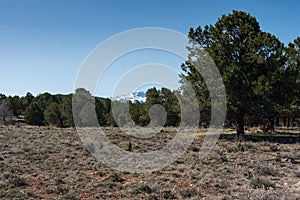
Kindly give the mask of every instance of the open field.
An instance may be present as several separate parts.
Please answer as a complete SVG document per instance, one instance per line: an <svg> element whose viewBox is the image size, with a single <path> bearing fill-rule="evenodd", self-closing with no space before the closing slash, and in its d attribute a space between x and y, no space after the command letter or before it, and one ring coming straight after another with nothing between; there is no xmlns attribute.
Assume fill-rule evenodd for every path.
<svg viewBox="0 0 300 200"><path fill-rule="evenodd" d="M199 133L193 143L185 154L174 163L158 171L135 174L115 171L103 165L90 155L86 150L74 129L61 129L42 127L1 127L0 132L0 199L246 199L260 199L265 200L286 199L293 200L300 199L300 133L296 131L292 133L286 133L282 130L276 134L248 134L242 142L237 142L232 134L223 134L215 147L204 160L199 160L198 154L203 138ZM161 147L174 137L174 128L166 128L153 138L140 140L121 134L117 128L106 128L106 134L115 144L125 149L130 140L133 152L143 152L156 149Z"/></svg>

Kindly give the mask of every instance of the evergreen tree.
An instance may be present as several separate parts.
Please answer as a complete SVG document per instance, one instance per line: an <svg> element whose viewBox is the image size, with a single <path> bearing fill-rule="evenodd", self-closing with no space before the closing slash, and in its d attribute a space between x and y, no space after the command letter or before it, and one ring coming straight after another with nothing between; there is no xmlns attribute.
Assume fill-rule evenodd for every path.
<svg viewBox="0 0 300 200"><path fill-rule="evenodd" d="M11 110L11 106L9 102L6 98L3 98L6 96L2 96L0 99L0 121L1 121L5 124L8 122L6 121L11 121L11 117L13 116L13 111Z"/></svg>
<svg viewBox="0 0 300 200"><path fill-rule="evenodd" d="M287 76L286 82L290 87L286 91L290 98L286 105L282 110L282 115L286 118L288 122L293 121L297 118L299 121L298 121L294 122L300 124L300 120L299 120L300 116L300 36L293 41L293 42L289 43L287 49L286 47L286 52L287 62L285 70L288 75ZM289 123L285 125L290 125L290 123Z"/></svg>
<svg viewBox="0 0 300 200"><path fill-rule="evenodd" d="M261 84L261 80L274 76L281 66L281 62L275 63L276 59L281 59L282 55L282 44L275 38L269 34L262 32L256 18L242 11L233 11L233 13L228 15L222 15L214 25L206 26L202 29L200 26L195 29L191 28L188 35L190 39L191 45L189 49L190 54L189 59L182 67L183 71L182 77L190 81L198 93L197 96L202 100L205 107L208 99L208 92L201 76L197 71L194 66L199 59L199 50L206 50L212 58L217 66L222 76L226 90L228 112L236 124L238 136L244 134L245 116L250 112L258 98L256 90L258 83L265 89L268 84ZM281 48L277 52L276 48ZM272 66L268 65L272 62Z"/></svg>
<svg viewBox="0 0 300 200"><path fill-rule="evenodd" d="M38 102L33 102L26 108L25 113L25 119L26 123L30 124L31 125L44 125L44 118L43 111L42 111L40 106Z"/></svg>
<svg viewBox="0 0 300 200"><path fill-rule="evenodd" d="M60 98L58 96L54 96L46 92L46 93L41 94L36 97L32 99L31 103L27 107L25 111L25 120L28 124L33 125L45 125L44 112L49 105L53 102L59 103L60 102Z"/></svg>
<svg viewBox="0 0 300 200"><path fill-rule="evenodd" d="M60 104L59 105L59 110L61 115L62 125L64 127L73 127L74 125L73 115L72 110L72 94L68 94L70 95L65 95L62 100Z"/></svg>
<svg viewBox="0 0 300 200"><path fill-rule="evenodd" d="M44 114L45 121L47 125L51 125L59 127L62 127L63 125L62 118L61 116L59 104L55 102L53 102L45 109Z"/></svg>
<svg viewBox="0 0 300 200"><path fill-rule="evenodd" d="M96 126L99 124L97 119L95 107L95 99L91 94L90 92L83 88L77 88L72 98L72 105L73 117L74 121L77 126L85 127Z"/></svg>
<svg viewBox="0 0 300 200"><path fill-rule="evenodd" d="M9 103L10 101L11 108L13 112L14 116L19 116L23 110L22 107L22 103L20 97L16 95L17 96L12 96L14 97L10 96L8 98Z"/></svg>

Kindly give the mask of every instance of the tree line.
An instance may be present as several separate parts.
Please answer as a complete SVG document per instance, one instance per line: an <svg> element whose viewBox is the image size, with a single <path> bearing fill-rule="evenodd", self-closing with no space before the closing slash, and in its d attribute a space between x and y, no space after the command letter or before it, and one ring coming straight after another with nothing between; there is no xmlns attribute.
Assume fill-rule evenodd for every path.
<svg viewBox="0 0 300 200"><path fill-rule="evenodd" d="M96 113L98 123L102 126L118 126L117 122L121 125L125 123L125 117L121 114L114 117L112 113L112 104L118 110L126 109L126 103L117 101L113 101L109 98L105 98L92 96L90 92L83 88L78 88L74 94L60 95L62 94L54 95L46 92L35 97L30 93L27 93L25 97L13 96L6 97L4 94L0 94L0 116L6 117L17 116L22 117L26 123L30 125L41 126L72 127L74 126L73 111L74 110L74 115L78 116L78 126L93 126L92 122L93 120L92 112ZM138 102L128 102L129 106L129 111L131 119L138 125L145 126L150 123L149 110L150 107L155 104L159 104L163 106L167 113L166 126L177 126L180 121L180 108L174 91L172 91L166 88L158 89L154 88L149 89L146 93L147 100L145 104ZM72 109L72 99L77 99L82 102L73 104L78 108ZM81 98L73 98L75 95ZM95 106L90 107L91 103Z"/></svg>
<svg viewBox="0 0 300 200"><path fill-rule="evenodd" d="M156 103L163 106L167 114L164 120L166 126L179 126L181 119L181 111L178 96L187 94L186 81L190 83L195 92L199 104L200 118L199 126L207 127L210 121L211 104L210 93L202 75L197 71L196 66L200 64L205 67L211 67L207 63L203 54L208 53L213 60L219 71L225 86L227 102L227 114L225 122L225 127L235 127L238 135L244 134L245 126L262 126L265 131L274 131L275 126L293 126L300 116L300 36L286 46L274 35L262 30L256 18L242 11L234 11L229 14L221 16L215 24L190 29L188 36L190 42L188 47L189 53L188 59L181 65L182 71L180 75L181 81L181 88L175 91L164 88L159 89L151 88L146 92L146 103L134 102L129 102L129 112L132 120L138 125L145 126L150 123L149 108ZM95 103L94 108L96 112L98 122L103 126L115 126L126 122L126 116L121 114L113 117L112 104L120 110L127 108L124 103L116 102L108 98L93 97L86 89L78 88L74 94L64 95L52 95L48 93L41 94L35 97L28 92L24 97L0 95L0 116L11 111L14 116L23 115L26 123L34 125L51 125L61 127L74 126L72 111L72 95L82 95L85 99L76 110L79 124L86 126L93 125L90 114L90 104ZM9 105L10 109L2 109Z"/></svg>

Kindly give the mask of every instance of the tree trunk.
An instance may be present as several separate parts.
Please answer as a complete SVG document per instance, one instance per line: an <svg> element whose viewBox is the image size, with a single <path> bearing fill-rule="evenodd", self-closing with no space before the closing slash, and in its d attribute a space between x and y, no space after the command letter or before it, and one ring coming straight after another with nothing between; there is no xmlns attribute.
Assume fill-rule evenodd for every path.
<svg viewBox="0 0 300 200"><path fill-rule="evenodd" d="M276 117L276 118L275 122L276 120L275 124L278 128L280 125L280 123L279 119L280 121L279 117Z"/></svg>
<svg viewBox="0 0 300 200"><path fill-rule="evenodd" d="M286 117L283 117L283 126L287 126L287 122Z"/></svg>
<svg viewBox="0 0 300 200"><path fill-rule="evenodd" d="M237 137L239 138L240 136L245 134L244 130L245 118L244 120L245 116L245 113L242 111L240 111L237 117Z"/></svg>
<svg viewBox="0 0 300 200"><path fill-rule="evenodd" d="M275 131L275 122L274 117L270 117L270 131L273 132Z"/></svg>

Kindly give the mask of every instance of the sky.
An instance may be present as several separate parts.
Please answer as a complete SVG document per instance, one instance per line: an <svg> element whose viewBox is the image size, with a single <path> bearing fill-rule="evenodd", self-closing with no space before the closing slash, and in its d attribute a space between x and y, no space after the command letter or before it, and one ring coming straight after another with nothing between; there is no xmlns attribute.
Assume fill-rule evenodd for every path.
<svg viewBox="0 0 300 200"><path fill-rule="evenodd" d="M249 13L257 19L263 31L267 31L277 36L286 45L300 35L299 16L300 1L284 0L286 1L277 0L188 0L184 1L164 0L81 0L0 0L0 94L24 96L28 91L35 95L47 92L54 94L66 94L74 91L74 84L79 71L82 64L93 49L103 41L118 33L136 28L149 27L159 27L175 30L186 35L191 27L203 26L209 24L214 24L221 15L230 13L234 10L241 10ZM112 90L118 77L131 67L148 62L161 62L172 67L180 73L180 64L182 60L163 53L147 51L138 52L116 62L109 73L103 79L105 83L100 83L95 95L106 97L112 96Z"/></svg>

